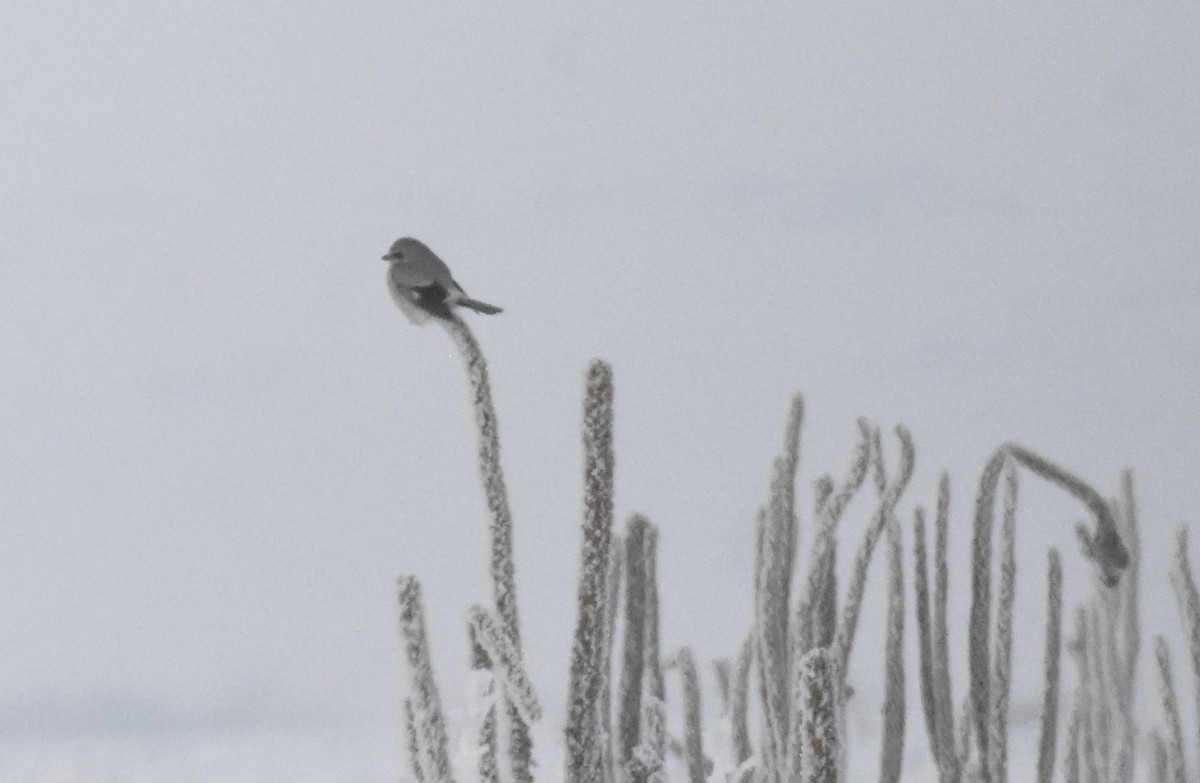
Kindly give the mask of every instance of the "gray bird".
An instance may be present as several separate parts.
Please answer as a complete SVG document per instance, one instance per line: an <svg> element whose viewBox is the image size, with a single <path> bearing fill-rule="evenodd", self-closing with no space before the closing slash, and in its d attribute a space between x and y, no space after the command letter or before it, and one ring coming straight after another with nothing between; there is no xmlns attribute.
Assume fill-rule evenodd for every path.
<svg viewBox="0 0 1200 783"><path fill-rule="evenodd" d="M485 314L502 313L501 308L470 298L454 280L446 264L424 244L417 239L405 237L395 241L382 259L389 261L388 282L390 292L401 310L412 323L424 323L431 316L447 320L451 319L451 307L463 306Z"/></svg>

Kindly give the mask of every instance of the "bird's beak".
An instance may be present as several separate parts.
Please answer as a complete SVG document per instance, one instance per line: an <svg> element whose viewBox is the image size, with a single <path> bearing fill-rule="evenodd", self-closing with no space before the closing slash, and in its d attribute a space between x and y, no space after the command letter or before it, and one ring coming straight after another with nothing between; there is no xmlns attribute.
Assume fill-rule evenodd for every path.
<svg viewBox="0 0 1200 783"><path fill-rule="evenodd" d="M381 256L381 260L385 260L389 261L395 258L396 257L392 254L388 254Z"/></svg>

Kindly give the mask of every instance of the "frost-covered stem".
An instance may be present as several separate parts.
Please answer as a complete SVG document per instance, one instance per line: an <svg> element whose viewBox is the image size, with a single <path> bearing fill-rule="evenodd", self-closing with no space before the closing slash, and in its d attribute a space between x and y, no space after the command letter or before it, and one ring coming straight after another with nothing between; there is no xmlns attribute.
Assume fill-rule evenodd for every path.
<svg viewBox="0 0 1200 783"><path fill-rule="evenodd" d="M479 761L478 765L479 783L500 783L499 760L499 740L497 728L497 700L493 700L488 707L479 727ZM469 647L473 670L487 672L490 679L486 692L489 696L493 695L497 686L497 677L493 671L490 657L478 638L478 631L468 616L467 626Z"/></svg>
<svg viewBox="0 0 1200 783"><path fill-rule="evenodd" d="M614 783L614 764L617 748L615 733L613 728L612 703L612 662L615 639L616 617L619 610L620 588L624 566L624 541L618 536L613 536L610 547L609 568L607 577L608 597L606 604L606 626L603 653L602 679L598 709L598 720L604 734L604 780Z"/></svg>
<svg viewBox="0 0 1200 783"><path fill-rule="evenodd" d="M517 709L521 717L527 724L539 720L541 716L541 707L530 679L524 669L522 661L498 621L480 606L474 605L469 609L468 618L476 642L486 653L491 663L492 672L504 694Z"/></svg>
<svg viewBox="0 0 1200 783"><path fill-rule="evenodd" d="M1038 763L1038 783L1050 783L1055 765L1060 677L1061 653L1062 575L1061 559L1057 550L1053 548L1049 551L1047 624L1045 646L1045 675Z"/></svg>
<svg viewBox="0 0 1200 783"><path fill-rule="evenodd" d="M955 722L950 672L947 617L948 609L948 566L947 559L950 493L949 475L944 470L940 476L935 526L935 571L931 644L933 655L934 694L938 724L939 745L943 751L941 766L943 770L943 783L958 783L961 776L961 766L958 755L954 750L954 736Z"/></svg>
<svg viewBox="0 0 1200 783"><path fill-rule="evenodd" d="M797 544L798 524L795 508L795 480L799 462L799 444L804 412L803 398L797 394L792 401L785 433L784 454L774 462L764 529L764 547L761 551L759 575L757 579L756 612L763 648L760 653L762 663L769 725L775 728L778 740L786 737L789 720L790 659L789 614L792 575Z"/></svg>
<svg viewBox="0 0 1200 783"><path fill-rule="evenodd" d="M760 752L763 770L771 783L782 783L781 770L786 751L786 735L784 725L780 718L783 708L778 704L783 694L775 687L774 674L780 664L774 657L777 651L771 643L771 632L765 627L767 620L766 598L772 559L770 540L771 522L764 510L760 508L756 526L755 591L755 620L753 628L755 636L755 660L757 664L760 704L762 709L763 725L760 734Z"/></svg>
<svg viewBox="0 0 1200 783"><path fill-rule="evenodd" d="M815 648L801 658L796 693L798 699L796 720L802 725L802 741L799 783L838 783L842 777L839 767L841 752L838 725L837 706L840 677L834 656L828 648Z"/></svg>
<svg viewBox="0 0 1200 783"><path fill-rule="evenodd" d="M878 495L882 498L887 488L887 476L883 457L881 431L879 427L872 427L871 436L871 472Z"/></svg>
<svg viewBox="0 0 1200 783"><path fill-rule="evenodd" d="M411 699L405 698L403 702L403 714L406 745L409 755L410 765L414 778L419 783L425 783L425 777L423 765L422 753L415 723L415 717Z"/></svg>
<svg viewBox="0 0 1200 783"><path fill-rule="evenodd" d="M984 783L990 783L988 724L991 704L989 645L991 605L991 559L994 497L1006 454L1004 449L999 449L985 467L981 476L974 517L972 555L972 596L969 627L969 662L971 710Z"/></svg>
<svg viewBox="0 0 1200 783"><path fill-rule="evenodd" d="M887 634L885 664L886 678L883 711L883 733L881 746L881 783L897 783L900 777L903 759L905 728L905 711L904 626L904 591L901 536L899 525L894 515L889 515L887 526L889 580Z"/></svg>
<svg viewBox="0 0 1200 783"><path fill-rule="evenodd" d="M944 783L945 775L942 750L939 743L937 707L934 700L933 658L931 637L925 518L923 508L917 507L914 513L914 589L916 605L917 633L919 660L919 677L924 719L932 755L939 769L939 779Z"/></svg>
<svg viewBox="0 0 1200 783"><path fill-rule="evenodd" d="M635 749L632 757L625 767L625 772L628 783L664 783L664 754L659 748L666 748L666 718L665 705L661 700L649 695L643 706L643 712L640 722L642 729L642 738L640 743Z"/></svg>
<svg viewBox="0 0 1200 783"><path fill-rule="evenodd" d="M645 569L646 573L645 592L645 666L646 692L665 704L665 685L662 667L662 658L660 644L659 606L657 580L657 550L658 534L657 529L653 524L649 524L645 532ZM657 746L656 750L661 754L662 748Z"/></svg>
<svg viewBox="0 0 1200 783"><path fill-rule="evenodd" d="M836 632L836 526L850 500L861 486L865 478L871 454L870 446L872 429L866 419L860 419L858 423L860 438L854 459L837 493L830 493L820 505L820 512L817 517L807 580L796 611L796 642L795 647L797 659L814 646L830 646Z"/></svg>
<svg viewBox="0 0 1200 783"><path fill-rule="evenodd" d="M519 623L513 552L513 526L505 482L501 466L497 418L493 403L486 361L482 351L469 326L453 313L449 320L443 322L462 353L472 393L472 401L478 433L478 459L485 497L491 518L489 529L491 554L490 564L496 613L518 656L522 650ZM532 783L532 743L527 726L522 723L513 705L503 704L497 706L503 709L510 723L510 765L515 777L514 783Z"/></svg>
<svg viewBox="0 0 1200 783"><path fill-rule="evenodd" d="M1176 536L1176 547L1171 575L1181 618L1189 644L1189 651L1194 677L1196 707L1200 718L1200 597L1192 574L1188 556L1187 527L1181 527Z"/></svg>
<svg viewBox="0 0 1200 783"><path fill-rule="evenodd" d="M597 734L597 704L603 682L604 643L606 634L607 578L609 564L613 507L613 449L612 445L613 393L611 369L606 363L595 359L589 368L585 398L583 435L584 451L584 516L581 567L577 599L578 615L571 660L565 745L566 781L570 783L602 783L604 749Z"/></svg>
<svg viewBox="0 0 1200 783"><path fill-rule="evenodd" d="M621 677L618 692L618 761L622 768L628 763L639 740L640 720L642 709L643 675L646 661L645 625L646 621L646 531L648 523L645 517L635 514L628 520L625 541L625 588L624 637Z"/></svg>
<svg viewBox="0 0 1200 783"><path fill-rule="evenodd" d="M1122 572L1129 564L1129 552L1119 535L1111 507L1093 487L1056 464L1019 445L1010 443L1001 449L1008 452L1021 464L1038 475L1060 486L1085 504L1095 517L1096 528L1094 533L1089 534L1089 555L1099 568L1102 580L1110 587L1116 585Z"/></svg>
<svg viewBox="0 0 1200 783"><path fill-rule="evenodd" d="M690 783L705 783L705 762L702 743L702 725L700 685L698 672L690 648L684 647L676 653L675 657L681 676L684 701L684 720L685 726L684 741L685 759Z"/></svg>
<svg viewBox="0 0 1200 783"><path fill-rule="evenodd" d="M1079 755L1082 766L1082 774L1087 783L1100 783L1096 744L1097 733L1096 710L1096 690L1092 659L1093 652L1090 644L1089 615L1085 607L1078 607L1076 613L1074 648L1078 656L1079 681L1078 694L1078 706L1080 713L1080 722L1081 737Z"/></svg>
<svg viewBox="0 0 1200 783"><path fill-rule="evenodd" d="M989 762L993 779L999 783L1007 782L1007 725L1010 685L1013 636L1012 621L1016 573L1015 550L1015 513L1017 498L1017 478L1015 468L1011 464L1005 472L1004 508L1001 532L1000 577L996 624L995 657L992 676L992 712L990 718L990 754Z"/></svg>
<svg viewBox="0 0 1200 783"><path fill-rule="evenodd" d="M856 557L842 617L835 642L836 669L844 685L849 657L853 644L871 558L878 539L894 510L895 506L911 479L915 458L911 436L903 426L897 426L895 431L901 443L900 467L894 479L885 490Z"/></svg>
<svg viewBox="0 0 1200 783"><path fill-rule="evenodd" d="M752 754L748 720L749 685L754 657L754 641L757 632L751 630L743 642L737 659L732 689L730 710L731 734L735 761L740 764L746 761Z"/></svg>
<svg viewBox="0 0 1200 783"><path fill-rule="evenodd" d="M1093 718L1092 722L1098 766L1107 772L1112 770L1111 759L1112 729L1110 720L1112 702L1110 688L1112 672L1106 670L1105 649L1102 640L1102 628L1100 616L1094 601L1088 609L1088 647L1094 685Z"/></svg>
<svg viewBox="0 0 1200 783"><path fill-rule="evenodd" d="M1079 751L1082 716L1081 704L1082 698L1081 688L1076 694L1070 715L1064 749L1064 771L1063 776L1065 783L1080 783L1079 756Z"/></svg>
<svg viewBox="0 0 1200 783"><path fill-rule="evenodd" d="M438 691L434 677L425 626L419 581L413 576L402 576L397 581L397 590L400 628L411 678L410 695L406 702L406 713L411 713L411 721L420 751L419 755L425 783L447 783L452 780L446 729Z"/></svg>
<svg viewBox="0 0 1200 783"><path fill-rule="evenodd" d="M1141 550L1134 498L1132 474L1127 470L1122 473L1122 499L1112 506L1120 511L1117 516L1120 534L1131 556L1126 576L1122 579L1115 597L1116 612L1110 634L1114 650L1113 661L1119 661L1120 671L1117 684L1119 715L1121 721L1122 739L1118 762L1118 773L1130 776L1135 768L1135 742L1137 733L1134 712L1137 664L1140 647L1139 613L1139 589Z"/></svg>
<svg viewBox="0 0 1200 783"><path fill-rule="evenodd" d="M790 588L796 527L794 516L789 516L787 509L790 504L783 499L790 485L787 475L789 467L786 459L780 458L775 462L770 501L761 525L762 535L757 561L756 626L759 631L760 658L764 714L773 739L777 759L783 756L789 723L789 651L788 620Z"/></svg>
<svg viewBox="0 0 1200 783"><path fill-rule="evenodd" d="M1161 635L1155 638L1155 654L1159 678L1159 688L1165 723L1167 750L1172 783L1186 783L1187 778L1179 711L1174 688L1167 645Z"/></svg>

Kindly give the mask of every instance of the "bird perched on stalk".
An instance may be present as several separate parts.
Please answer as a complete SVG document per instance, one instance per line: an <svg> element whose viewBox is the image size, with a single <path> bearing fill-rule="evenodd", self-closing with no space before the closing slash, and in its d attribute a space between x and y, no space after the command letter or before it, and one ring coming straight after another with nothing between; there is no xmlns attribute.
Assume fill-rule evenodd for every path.
<svg viewBox="0 0 1200 783"><path fill-rule="evenodd" d="M450 320L452 308L458 306L467 307L481 313L494 314L502 312L501 308L470 298L452 277L446 264L424 244L417 239L405 237L395 241L382 259L389 262L388 281L389 290L401 310L412 323L420 324L432 317Z"/></svg>

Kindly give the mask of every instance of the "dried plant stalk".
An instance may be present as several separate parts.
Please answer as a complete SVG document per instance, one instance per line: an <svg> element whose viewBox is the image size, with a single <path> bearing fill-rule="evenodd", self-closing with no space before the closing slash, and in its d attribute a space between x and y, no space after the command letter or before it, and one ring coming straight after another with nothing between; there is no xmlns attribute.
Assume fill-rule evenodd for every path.
<svg viewBox="0 0 1200 783"><path fill-rule="evenodd" d="M643 677L646 654L646 531L649 524L645 517L635 514L629 519L625 539L625 584L624 641L621 677L618 692L618 760L622 768L628 763L639 740L640 724L642 709Z"/></svg>
<svg viewBox="0 0 1200 783"><path fill-rule="evenodd" d="M1155 654L1159 678L1159 691L1166 729L1167 756L1169 761L1170 779L1173 783L1187 783L1187 777L1178 704L1175 693L1169 658L1169 654L1166 642L1160 635L1155 638Z"/></svg>
<svg viewBox="0 0 1200 783"><path fill-rule="evenodd" d="M452 313L449 320L443 321L463 356L472 392L472 402L478 433L478 461L486 500L491 519L489 527L490 547L490 567L496 613L518 657L522 655L513 552L513 524L503 472L501 467L498 422L493 403L487 366L482 350L467 323ZM504 703L500 706L508 722L507 731L510 738L508 762L514 776L514 783L532 783L532 742L527 725L522 722L514 704Z"/></svg>
<svg viewBox="0 0 1200 783"><path fill-rule="evenodd" d="M995 660L993 666L991 691L992 695L990 723L989 764L993 779L1001 783L1007 780L1007 725L1013 637L1012 618L1015 595L1015 512L1017 497L1017 478L1015 469L1011 464L1005 472L1004 508L1001 535L1000 578L996 624Z"/></svg>
<svg viewBox="0 0 1200 783"><path fill-rule="evenodd" d="M1173 567L1171 573L1171 578L1174 588L1181 618L1189 644L1189 651L1194 677L1196 707L1200 718L1200 597L1192 574L1188 556L1188 547L1187 528L1183 527L1177 533Z"/></svg>
<svg viewBox="0 0 1200 783"><path fill-rule="evenodd" d="M679 669L683 686L685 731L684 738L684 754L690 783L705 783L706 773L702 741L702 721L699 677L692 653L689 648L685 647L676 652L675 659Z"/></svg>
<svg viewBox="0 0 1200 783"><path fill-rule="evenodd" d="M1061 657L1062 573L1061 559L1057 550L1052 548L1049 553L1047 627L1045 644L1045 678L1041 722L1037 778L1038 783L1051 783L1055 764Z"/></svg>
<svg viewBox="0 0 1200 783"><path fill-rule="evenodd" d="M834 647L839 675L844 685L849 656L852 649L868 571L872 555L878 539L911 478L915 460L915 456L911 436L903 426L897 426L895 430L901 445L900 467L895 478L886 488L855 560L852 577Z"/></svg>
<svg viewBox="0 0 1200 783"><path fill-rule="evenodd" d="M754 648L756 633L752 630L743 641L737 660L734 674L730 706L731 736L735 761L740 765L752 756L748 718L749 684L754 655Z"/></svg>
<svg viewBox="0 0 1200 783"><path fill-rule="evenodd" d="M596 708L603 682L603 649L606 635L607 577L609 565L613 506L613 451L612 447L613 393L611 370L606 363L596 360L589 369L585 396L583 437L585 454L583 539L577 603L578 615L571 660L565 745L566 781L570 783L603 783L602 747L599 741Z"/></svg>
<svg viewBox="0 0 1200 783"><path fill-rule="evenodd" d="M421 768L424 783L449 783L452 779L446 730L439 694L434 677L426 631L419 581L412 576L402 576L397 581L397 588L400 628L411 678L409 696L406 700L406 720L414 727L408 734L416 739L416 745L419 750L413 766Z"/></svg>
<svg viewBox="0 0 1200 783"><path fill-rule="evenodd" d="M798 668L796 719L800 726L801 750L798 783L838 783L841 779L840 760L842 755L837 710L840 676L837 672L836 659L828 648L814 648L803 657Z"/></svg>
<svg viewBox="0 0 1200 783"><path fill-rule="evenodd" d="M482 607L475 605L470 608L468 618L476 641L486 653L490 661L493 674L500 685L502 691L518 710L522 719L527 723L535 722L541 718L541 707L533 686L515 649L498 622Z"/></svg>
<svg viewBox="0 0 1200 783"><path fill-rule="evenodd" d="M881 783L895 783L899 782L903 761L905 729L905 679L903 639L904 635L904 592L901 535L899 525L894 515L889 515L887 526L889 575L885 695L883 709L883 734L881 746Z"/></svg>
<svg viewBox="0 0 1200 783"><path fill-rule="evenodd" d="M808 576L796 612L796 638L795 647L797 659L815 646L828 646L832 644L836 628L836 527L848 503L861 486L865 478L870 458L872 429L863 418L858 423L860 438L854 458L839 490L829 494L821 505L815 527Z"/></svg>

